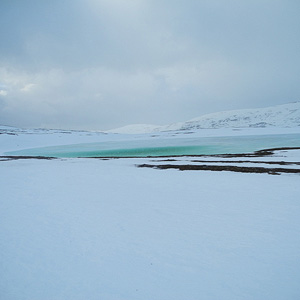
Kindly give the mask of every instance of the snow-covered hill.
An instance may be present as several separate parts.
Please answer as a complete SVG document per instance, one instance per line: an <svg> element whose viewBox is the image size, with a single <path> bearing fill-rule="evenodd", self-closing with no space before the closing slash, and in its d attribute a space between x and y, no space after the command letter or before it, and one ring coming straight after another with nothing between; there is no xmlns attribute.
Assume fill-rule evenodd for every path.
<svg viewBox="0 0 300 300"><path fill-rule="evenodd" d="M238 110L226 111L204 115L200 117L188 121L162 126L149 125L141 124L131 125L111 130L109 132L120 133L145 133L176 130L214 129L219 128L251 128L274 127L296 127L300 126L300 102L295 102L291 103L264 108Z"/></svg>

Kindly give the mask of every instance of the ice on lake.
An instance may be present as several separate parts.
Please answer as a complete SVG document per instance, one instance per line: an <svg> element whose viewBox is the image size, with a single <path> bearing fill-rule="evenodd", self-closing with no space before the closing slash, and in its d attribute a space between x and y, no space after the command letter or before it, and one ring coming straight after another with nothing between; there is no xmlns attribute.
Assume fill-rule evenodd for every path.
<svg viewBox="0 0 300 300"><path fill-rule="evenodd" d="M274 134L270 135L258 135L215 137L172 138L161 137L144 140L111 141L107 142L86 143L27 149L5 153L11 155L25 155L40 156L63 157L136 157L159 156L186 155L202 155L232 153L247 153L268 148L289 147L300 147L300 134Z"/></svg>

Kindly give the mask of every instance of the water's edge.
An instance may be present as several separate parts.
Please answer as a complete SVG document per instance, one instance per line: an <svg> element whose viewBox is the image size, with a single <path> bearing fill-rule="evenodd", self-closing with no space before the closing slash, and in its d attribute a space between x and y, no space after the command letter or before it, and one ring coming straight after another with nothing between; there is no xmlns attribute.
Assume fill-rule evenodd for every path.
<svg viewBox="0 0 300 300"><path fill-rule="evenodd" d="M195 138L154 139L134 141L106 142L79 144L55 146L20 150L16 151L6 152L5 155L12 156L34 156L62 158L83 157L160 157L190 155L215 155L228 154L251 153L265 149L273 148L292 147L300 147L300 134L282 134L278 135L241 136L229 137L217 137Z"/></svg>

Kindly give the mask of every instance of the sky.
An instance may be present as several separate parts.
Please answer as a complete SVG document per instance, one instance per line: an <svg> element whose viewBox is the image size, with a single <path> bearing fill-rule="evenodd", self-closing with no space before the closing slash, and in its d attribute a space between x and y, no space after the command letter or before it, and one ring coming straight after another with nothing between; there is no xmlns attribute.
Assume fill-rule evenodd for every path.
<svg viewBox="0 0 300 300"><path fill-rule="evenodd" d="M162 125L191 119L207 113L236 109L266 107L300 100L300 0L53 0L49 1L31 0L0 0L0 124L13 126L95 130L104 130L137 123Z"/></svg>

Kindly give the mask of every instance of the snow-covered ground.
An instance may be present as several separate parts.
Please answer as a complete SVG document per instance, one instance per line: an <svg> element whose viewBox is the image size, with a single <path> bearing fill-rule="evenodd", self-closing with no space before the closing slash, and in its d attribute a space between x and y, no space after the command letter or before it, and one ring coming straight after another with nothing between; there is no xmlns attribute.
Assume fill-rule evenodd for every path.
<svg viewBox="0 0 300 300"><path fill-rule="evenodd" d="M38 129L23 129L5 126L0 126L0 155L4 155L4 153L14 151L33 148L86 143L107 142L120 142L152 140L186 138L213 137L242 136L261 135L284 134L300 134L300 126L291 128L279 127L253 128L229 128L207 129L196 129L187 131L185 130L171 131L151 133L135 134L119 134L100 132L76 131L60 130Z"/></svg>
<svg viewBox="0 0 300 300"><path fill-rule="evenodd" d="M263 108L251 109L246 109L220 112L204 115L185 122L181 122L162 126L143 124L128 125L123 127L111 130L108 132L135 134L142 133L160 132L174 130L188 130L203 129L236 128L255 128L278 127L282 127L291 128L300 126L300 102L293 102L286 104Z"/></svg>
<svg viewBox="0 0 300 300"><path fill-rule="evenodd" d="M190 299L225 300L300 299L300 174L277 175L229 172L161 170L135 167L142 164L204 164L195 161L202 160L207 164L216 164L210 161L225 161L227 165L298 168L298 164L285 166L269 165L265 162L300 162L300 150L276 151L273 156L232 158L216 157L184 157L165 162L166 158L94 159L57 159L51 160L25 159L9 160L4 158L0 159L0 300L81 300L85 299L126 300L175 300ZM67 144L152 138L186 136L181 132L174 132L132 136L97 133L48 130L24 130L2 126L0 137L0 156L6 152L28 148ZM299 129L252 128L239 130L229 129L195 131L188 136L207 136L270 133L298 133ZM232 160L247 161L233 164Z"/></svg>

